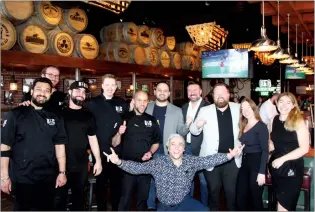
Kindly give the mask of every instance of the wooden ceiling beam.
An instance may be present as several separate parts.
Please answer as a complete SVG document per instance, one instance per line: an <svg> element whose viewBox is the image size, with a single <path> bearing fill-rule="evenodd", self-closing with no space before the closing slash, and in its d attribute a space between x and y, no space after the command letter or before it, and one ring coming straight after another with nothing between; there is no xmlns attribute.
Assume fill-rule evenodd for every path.
<svg viewBox="0 0 315 212"><path fill-rule="evenodd" d="M277 12L277 2L274 2L268 1L267 4L264 5L269 5L272 9L273 7L273 10ZM283 13L281 13L281 9L280 7L280 12L279 23L281 19L282 20L287 20L287 15L286 15ZM295 26L290 24L290 31L293 30L295 33ZM290 17L290 22L291 24L291 15ZM300 36L302 35L298 35L298 39ZM292 41L292 37L290 35L290 37ZM295 40L295 35L294 38Z"/></svg>
<svg viewBox="0 0 315 212"><path fill-rule="evenodd" d="M306 13L301 15L302 17L302 21L305 23L314 23L314 13ZM292 12L290 18L290 24L300 24L300 20L299 19L295 14L296 13ZM273 15L275 16L272 16L272 24L276 26L278 25L277 20L277 15ZM280 25L286 25L287 23L287 18L285 19L280 19L279 22ZM280 13L281 15L281 10Z"/></svg>
<svg viewBox="0 0 315 212"><path fill-rule="evenodd" d="M302 15L295 9L295 6L292 2L288 2L294 12L298 18L300 20L301 24L306 32L306 36L307 35L310 37L312 37L312 35L310 31L308 29L306 25L303 21ZM312 2L313 6L313 12L314 10L314 2Z"/></svg>
<svg viewBox="0 0 315 212"><path fill-rule="evenodd" d="M280 11L282 11L282 13L288 13L294 11L302 13L313 12L314 12L314 2L312 1L294 2L290 1L284 1L280 2ZM273 7L269 4L266 4L271 2L273 1L267 1L269 2L265 2L265 16L268 16L277 15L277 11L274 11ZM261 15L262 13L262 2L260 6L261 10Z"/></svg>
<svg viewBox="0 0 315 212"><path fill-rule="evenodd" d="M287 33L288 31L287 26L285 25L281 26L280 27L280 31L283 33ZM306 25L308 29L308 30L313 31L314 31L314 24L308 24ZM298 27L298 31L304 32L303 31L305 32L305 30L302 29L302 30L301 29L300 27ZM295 34L295 29L294 31L290 30L290 32L294 32Z"/></svg>

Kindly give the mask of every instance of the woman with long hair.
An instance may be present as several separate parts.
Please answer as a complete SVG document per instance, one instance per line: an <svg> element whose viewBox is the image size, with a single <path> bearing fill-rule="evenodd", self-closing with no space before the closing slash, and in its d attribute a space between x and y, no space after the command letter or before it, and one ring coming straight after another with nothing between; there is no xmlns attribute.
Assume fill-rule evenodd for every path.
<svg viewBox="0 0 315 212"><path fill-rule="evenodd" d="M309 150L309 133L295 97L291 92L285 92L279 95L277 103L278 110L280 114L276 116L271 120L269 128L270 132L269 150L271 155L268 166L272 177L272 185L276 193L277 205L278 211L295 211L301 188L303 181L304 164L303 157Z"/></svg>
<svg viewBox="0 0 315 212"><path fill-rule="evenodd" d="M239 127L239 139L242 145L244 145L242 160L242 165L239 171L237 185L237 209L242 211L249 210L261 211L264 210L262 198L263 190L263 186L265 183L265 178L268 155L268 141L269 135L267 126L262 121L259 114L258 108L254 101L248 98L244 98L241 103Z"/></svg>

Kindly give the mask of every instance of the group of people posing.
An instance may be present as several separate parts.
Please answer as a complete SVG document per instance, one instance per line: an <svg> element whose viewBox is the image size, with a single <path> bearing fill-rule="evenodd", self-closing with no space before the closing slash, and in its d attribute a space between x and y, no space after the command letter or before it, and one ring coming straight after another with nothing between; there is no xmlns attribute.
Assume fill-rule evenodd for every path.
<svg viewBox="0 0 315 212"><path fill-rule="evenodd" d="M59 81L60 71L57 67L49 66L44 69L40 78L35 79L30 94L23 99L23 103L8 113L2 125L1 148L1 191L14 194L14 210L67 210L68 190L71 189L71 211L85 211L85 188L88 175L88 150L92 152L93 164L93 173L96 177L96 195L97 209L101 211L110 210L130 211L134 195L136 199L136 210L181 211L216 211L222 209L220 205L220 192L223 187L227 210L263 210L262 192L267 174L271 174L273 187L276 193L278 210L295 210L303 178L303 155L307 153L309 148L309 133L294 95L288 92L278 94L271 103L276 109L276 113L262 122L257 105L250 98L244 98L240 104L229 101L230 93L228 85L220 82L214 86L212 96L215 104L209 104L202 99L202 90L199 84L194 83L187 85L188 102L180 108L167 101L171 92L168 84L160 82L154 91L155 101L149 102L148 95L145 91L136 91L130 104L114 95L117 85L115 76L107 74L102 77L102 94L87 100L88 86L84 81L74 81L66 95L55 88ZM194 180L197 176L200 182L200 193L201 201L194 199ZM109 186L110 198L106 195ZM109 200L111 208L106 204Z"/></svg>

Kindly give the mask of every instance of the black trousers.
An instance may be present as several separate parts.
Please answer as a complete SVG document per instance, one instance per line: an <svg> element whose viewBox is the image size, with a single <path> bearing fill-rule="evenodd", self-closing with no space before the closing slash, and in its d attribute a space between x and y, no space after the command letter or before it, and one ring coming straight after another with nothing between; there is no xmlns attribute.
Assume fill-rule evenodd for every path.
<svg viewBox="0 0 315 212"><path fill-rule="evenodd" d="M263 190L264 186L259 186L257 182L256 183L259 170L261 158L261 152L258 153L243 153L242 164L238 176L236 193L237 201L237 209L241 211L247 211L245 210L256 211L264 211L262 198Z"/></svg>
<svg viewBox="0 0 315 212"><path fill-rule="evenodd" d="M139 211L146 211L147 209L147 201L149 193L151 179L151 175L132 175L125 172L123 173L122 186L122 194L119 205L119 210L122 211L130 211L131 209L131 203L133 196L135 189L136 191L136 210Z"/></svg>
<svg viewBox="0 0 315 212"><path fill-rule="evenodd" d="M15 198L16 198L14 202L18 204L14 206L14 210L21 211L51 211L53 210L53 206L55 189L55 181L50 181L52 182L36 184L31 184L15 183Z"/></svg>
<svg viewBox="0 0 315 212"><path fill-rule="evenodd" d="M107 209L107 187L109 184L110 188L110 198L112 209L112 211L117 211L121 195L121 183L122 173L121 169L117 167L117 165L107 162L107 158L102 155L102 164L103 170L100 175L99 174L96 178L96 197L97 207L98 211L106 211Z"/></svg>
<svg viewBox="0 0 315 212"><path fill-rule="evenodd" d="M67 176L67 183L66 185L62 187L58 187L56 190L55 201L54 205L56 211L66 211L67 209L68 190L71 189L71 201L72 205L70 208L71 211L84 211L85 209L85 187L87 183L88 169L87 165L80 167L80 170L74 171L68 171Z"/></svg>
<svg viewBox="0 0 315 212"><path fill-rule="evenodd" d="M238 174L239 169L236 165L234 160L232 160L216 167L211 171L204 171L205 177L207 182L209 194L209 205L210 211L219 211L220 201L220 193L222 185L223 185L224 192L227 204L227 210L234 211L236 210L236 185Z"/></svg>

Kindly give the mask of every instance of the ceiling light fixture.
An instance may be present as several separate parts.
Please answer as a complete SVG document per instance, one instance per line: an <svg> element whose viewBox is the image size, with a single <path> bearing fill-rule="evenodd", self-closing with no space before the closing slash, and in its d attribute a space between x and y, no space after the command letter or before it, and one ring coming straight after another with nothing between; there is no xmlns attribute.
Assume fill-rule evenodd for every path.
<svg viewBox="0 0 315 212"><path fill-rule="evenodd" d="M298 60L294 60L291 55L290 52L290 44L289 40L290 42L289 38L290 30L289 26L290 20L290 14L287 14L288 20L288 44L286 54L287 52L290 56L290 57L285 59L279 60L279 63L284 64L290 64L298 62Z"/></svg>
<svg viewBox="0 0 315 212"><path fill-rule="evenodd" d="M273 51L277 49L278 47L274 41L269 39L266 34L266 30L264 20L264 1L262 1L263 9L263 24L261 28L261 37L262 38L258 39L252 43L252 46L250 50L260 52L264 52Z"/></svg>
<svg viewBox="0 0 315 212"><path fill-rule="evenodd" d="M278 1L278 33L277 44L278 48L276 50L273 54L269 55L269 58L278 59L285 59L290 57L290 53L289 55L285 50L281 48L280 37L279 17L280 9L279 10L280 1Z"/></svg>
<svg viewBox="0 0 315 212"><path fill-rule="evenodd" d="M104 9L108 10L117 14L119 14L123 12L127 9L131 2L131 0L127 1L129 0L121 1L109 0L103 1L105 0L87 1L89 0L80 0L88 4L100 7Z"/></svg>

